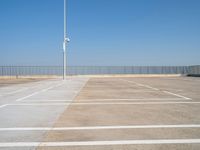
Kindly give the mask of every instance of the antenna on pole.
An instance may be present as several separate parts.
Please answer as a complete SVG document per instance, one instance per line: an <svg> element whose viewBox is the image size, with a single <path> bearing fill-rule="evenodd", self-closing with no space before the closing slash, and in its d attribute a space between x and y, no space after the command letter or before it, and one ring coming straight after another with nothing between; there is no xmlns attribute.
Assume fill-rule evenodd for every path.
<svg viewBox="0 0 200 150"><path fill-rule="evenodd" d="M63 80L65 80L66 76L67 67L66 52L67 48L67 44L70 40L67 36L67 0L64 0L64 35L63 50Z"/></svg>

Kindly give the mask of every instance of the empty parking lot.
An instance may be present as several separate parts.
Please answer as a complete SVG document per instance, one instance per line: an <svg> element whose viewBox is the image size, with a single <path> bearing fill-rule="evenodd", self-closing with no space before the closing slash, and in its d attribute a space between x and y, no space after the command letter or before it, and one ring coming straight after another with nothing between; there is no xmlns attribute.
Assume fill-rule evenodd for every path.
<svg viewBox="0 0 200 150"><path fill-rule="evenodd" d="M90 149L105 149L109 150L114 149L124 150L141 149L147 150L154 149L186 149L200 149L200 93L200 79L188 77L142 77L138 78L124 77L101 77L97 78L75 77L69 77L65 82L59 79L49 80L43 80L36 82L31 82L20 84L12 84L8 86L0 86L0 149L51 149L87 150Z"/></svg>

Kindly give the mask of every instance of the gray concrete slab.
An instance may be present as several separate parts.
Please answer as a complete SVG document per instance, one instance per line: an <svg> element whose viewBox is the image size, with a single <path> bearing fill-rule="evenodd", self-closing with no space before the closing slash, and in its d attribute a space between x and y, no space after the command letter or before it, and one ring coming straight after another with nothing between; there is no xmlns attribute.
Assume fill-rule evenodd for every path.
<svg viewBox="0 0 200 150"><path fill-rule="evenodd" d="M35 101L43 99L47 100L57 98L65 100L69 100L72 101L78 93L88 80L87 78L79 78L73 79L69 78L65 81L59 79L47 80L33 83L19 84L14 85L5 87L1 87L0 92L1 92L0 101L0 149L20 149L24 150L35 149L35 146L22 147L12 146L3 147L3 144L7 143L30 142L42 142L44 134L47 132L42 130L38 131L31 131L33 130L27 131L19 130L9 131L3 129L18 128L22 128L47 127L52 128L53 125L70 103L60 105L31 106L33 105L26 106L21 105L20 104L25 103L29 103L29 100ZM23 88L27 89L16 92L12 92L20 89L24 89ZM19 105L13 105L11 104L19 104Z"/></svg>
<svg viewBox="0 0 200 150"><path fill-rule="evenodd" d="M157 150L178 149L176 150L200 149L200 118L198 114L200 114L200 82L199 78L174 77L158 78L160 77L128 78L119 77L117 78L92 78L87 82L87 78L76 77L69 78L64 82L60 80L52 80L26 84L9 87L4 87L0 88L0 94L2 93L0 100L0 149L7 150L18 149L27 150L32 149L47 150L61 149L74 150L86 150L93 149L97 150L102 149L110 150L117 149L130 150L134 149L141 150L148 150L153 149ZM21 88L29 88L25 90L6 95L4 94Z"/></svg>
<svg viewBox="0 0 200 150"><path fill-rule="evenodd" d="M37 82L32 83L22 84L14 86L14 85L7 87L2 87L0 90L0 105L3 104L11 103L17 100L18 99L25 97L28 95L30 95L36 92L39 92L52 86L55 85L59 84L62 81L60 80L47 80L43 81Z"/></svg>
<svg viewBox="0 0 200 150"><path fill-rule="evenodd" d="M65 109L68 106L66 105L62 106L48 106L44 107L30 106L8 106L1 109L0 110L0 119L1 121L0 128L13 127L47 127L51 126L54 122Z"/></svg>

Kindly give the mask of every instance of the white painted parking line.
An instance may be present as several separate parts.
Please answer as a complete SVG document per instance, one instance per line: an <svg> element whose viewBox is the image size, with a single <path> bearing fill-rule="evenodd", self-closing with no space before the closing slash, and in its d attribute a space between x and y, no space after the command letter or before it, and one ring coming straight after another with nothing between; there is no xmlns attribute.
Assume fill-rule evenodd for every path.
<svg viewBox="0 0 200 150"><path fill-rule="evenodd" d="M31 97L41 93L44 92L46 92L50 90L58 87L63 85L64 84L69 82L63 81L61 79L62 83L57 84L53 86L43 89L40 89L40 90L26 96L16 99L15 102L20 102L25 100ZM87 82L88 81L88 77L84 82L86 83L82 84L79 84L79 86L75 86L75 84L73 84L74 86L74 88L76 88L75 92L71 91L71 95L72 94L74 95L72 96L70 101L68 102L71 102L79 92L84 86ZM7 106L15 105L15 103L8 103L10 104L5 104L1 106L0 107L1 108L3 108ZM55 103L51 104L43 104L46 105L52 106L56 105L59 106L60 104L56 104ZM63 105L68 105L69 103L64 103L66 104L62 104Z"/></svg>
<svg viewBox="0 0 200 150"><path fill-rule="evenodd" d="M131 98L125 99L127 98L117 99L113 99L115 98L111 99L80 99L77 101L141 101L139 100L144 101L169 101L184 100L188 100L190 99L176 98Z"/></svg>
<svg viewBox="0 0 200 150"><path fill-rule="evenodd" d="M192 99L175 98L157 98L147 99L149 98L145 99L141 98L142 99L79 99L74 102L101 102L116 101L148 101L146 102L151 101L187 101ZM72 102L72 100L48 100L40 99L42 100L38 99L32 99L27 102Z"/></svg>
<svg viewBox="0 0 200 150"><path fill-rule="evenodd" d="M134 102L120 103L71 103L71 105L156 105L171 104L200 104L200 102L187 102L183 101L185 102Z"/></svg>
<svg viewBox="0 0 200 150"><path fill-rule="evenodd" d="M88 102L87 101L89 102L96 101L169 101L184 100L188 100L190 99L176 98L134 98L132 99L78 99L79 103L81 101L85 102L84 101Z"/></svg>
<svg viewBox="0 0 200 150"><path fill-rule="evenodd" d="M3 108L9 105L7 104L3 104L5 105L1 105L0 108Z"/></svg>
<svg viewBox="0 0 200 150"><path fill-rule="evenodd" d="M36 91L38 92L35 92L26 96L25 96L21 98L16 99L16 101L21 101L33 96L38 94L42 92L40 91Z"/></svg>
<svg viewBox="0 0 200 150"><path fill-rule="evenodd" d="M97 146L114 145L137 145L141 144L148 145L165 144L200 144L200 139L161 139L157 140L130 140L112 141L90 141L72 142L35 142L22 142L4 143L0 143L0 147L58 147L75 146Z"/></svg>
<svg viewBox="0 0 200 150"><path fill-rule="evenodd" d="M142 125L124 126L96 126L78 127L47 127L43 127L21 128L0 128L0 131L62 131L79 130L99 130L116 129L152 129L169 128L200 128L200 124L190 124L186 125L182 124L184 125Z"/></svg>
<svg viewBox="0 0 200 150"><path fill-rule="evenodd" d="M55 82L56 81L52 81L48 83L47 84L45 80L45 82L43 81L36 81L38 82L30 83L23 83L23 85L27 86L25 87L15 87L17 88L21 88L17 90L16 90L6 93L0 95L1 96L5 96L14 94L18 93L31 89L37 88L44 85L48 84L48 85ZM7 87L7 89L10 88L10 87ZM12 87L14 86L10 86ZM30 87L27 87L28 86Z"/></svg>
<svg viewBox="0 0 200 150"><path fill-rule="evenodd" d="M137 82L131 81L124 79L120 79L123 81L124 81L135 84L139 86L145 87L156 91L160 91L159 90L158 88L155 88L151 86L143 84Z"/></svg>
<svg viewBox="0 0 200 150"><path fill-rule="evenodd" d="M191 98L186 97L179 94L177 94L167 91L162 91L165 93L173 95L187 100L191 100Z"/></svg>
<svg viewBox="0 0 200 150"><path fill-rule="evenodd" d="M45 92L49 90L60 86L64 84L65 83L60 83L54 86L49 87L41 90L33 93L24 97L18 99L15 101L22 101L33 96L43 92Z"/></svg>
<svg viewBox="0 0 200 150"><path fill-rule="evenodd" d="M97 103L99 102L93 103L80 103L72 102L74 103L69 102L61 103L63 102L59 103L25 103L7 104L7 106L61 106L70 104L71 105L158 105L173 104L200 104L200 102L187 102L183 101L185 102L130 102L124 103L126 102L122 103L123 102L117 103L118 102L112 103L114 102L110 103L111 102L107 103Z"/></svg>
<svg viewBox="0 0 200 150"><path fill-rule="evenodd" d="M140 86L141 86L151 89L156 90L154 91L159 91L159 89L157 88L155 88L151 86L142 84L137 84Z"/></svg>
<svg viewBox="0 0 200 150"><path fill-rule="evenodd" d="M127 80L123 79L121 79L121 80L131 83L137 84L138 86L142 86L147 88L152 89L156 91L160 91L165 93L168 94L181 98L189 100L193 100L190 98L186 97L179 94L173 93L168 91L157 89L159 88L155 88L148 85L141 84L137 82Z"/></svg>
<svg viewBox="0 0 200 150"><path fill-rule="evenodd" d="M67 103L21 103L11 104L7 104L7 106L61 106L68 105L71 103L69 102Z"/></svg>

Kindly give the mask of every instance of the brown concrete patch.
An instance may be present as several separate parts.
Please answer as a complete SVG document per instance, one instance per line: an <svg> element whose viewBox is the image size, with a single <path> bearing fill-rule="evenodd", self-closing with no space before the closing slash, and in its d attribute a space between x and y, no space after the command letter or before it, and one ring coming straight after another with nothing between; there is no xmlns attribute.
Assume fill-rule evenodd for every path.
<svg viewBox="0 0 200 150"><path fill-rule="evenodd" d="M46 138L44 142L54 141L55 142L65 141L69 142L86 141L104 141L133 140L147 140L152 139L150 140L163 139L196 139L200 138L200 129L185 129L181 128L161 129L163 128L154 129L148 128L150 129L119 129L99 130L82 130L62 131L52 131L48 134L48 138Z"/></svg>
<svg viewBox="0 0 200 150"><path fill-rule="evenodd" d="M163 125L194 124L200 124L200 104L161 104L155 105L151 104L145 105L108 105L70 105L66 111L62 114L56 123L54 127L71 127L104 126L117 126L140 125ZM102 141L123 140L168 139L196 139L200 138L200 129L189 128L185 129L181 128L176 128L166 129L160 128L152 129L123 129L101 130L82 130L60 131L51 131L47 133L43 141L46 142L59 142L82 141ZM93 99L119 99L128 98L126 99L136 98L142 98L146 100L156 98L178 98L178 97L166 94L161 91L146 92L150 90L144 87L140 87L134 84L120 80L122 78L92 78L83 89L76 98L74 102L79 102L90 99L92 104L97 101ZM151 150L166 150L170 149L183 150L193 149L195 150L200 149L200 144L165 144L161 145L135 145L91 146L48 147L40 147L37 149L47 149L52 150L57 149L80 150L98 150L102 149L109 150ZM158 78L158 79L149 80L148 78L128 78L128 80L150 85L159 89L172 91L172 89L177 89L177 88L190 91L192 89L191 85L195 88L199 89L198 85L193 84L187 84L182 81L167 80ZM184 96L194 97L196 101L198 101L197 96L200 93L194 92L196 95L190 95L191 92L186 93L180 92L177 94L187 94ZM142 90L144 92L135 92ZM111 102L115 103L114 100Z"/></svg>
<svg viewBox="0 0 200 150"><path fill-rule="evenodd" d="M169 124L181 124L200 123L200 115L195 115L200 113L199 109L200 105L184 105L179 105L140 105L142 106L134 105L107 105L100 106L96 105L76 106L70 106L67 111L63 114L57 122L56 125L61 127L64 126L92 126L123 125L134 125Z"/></svg>

